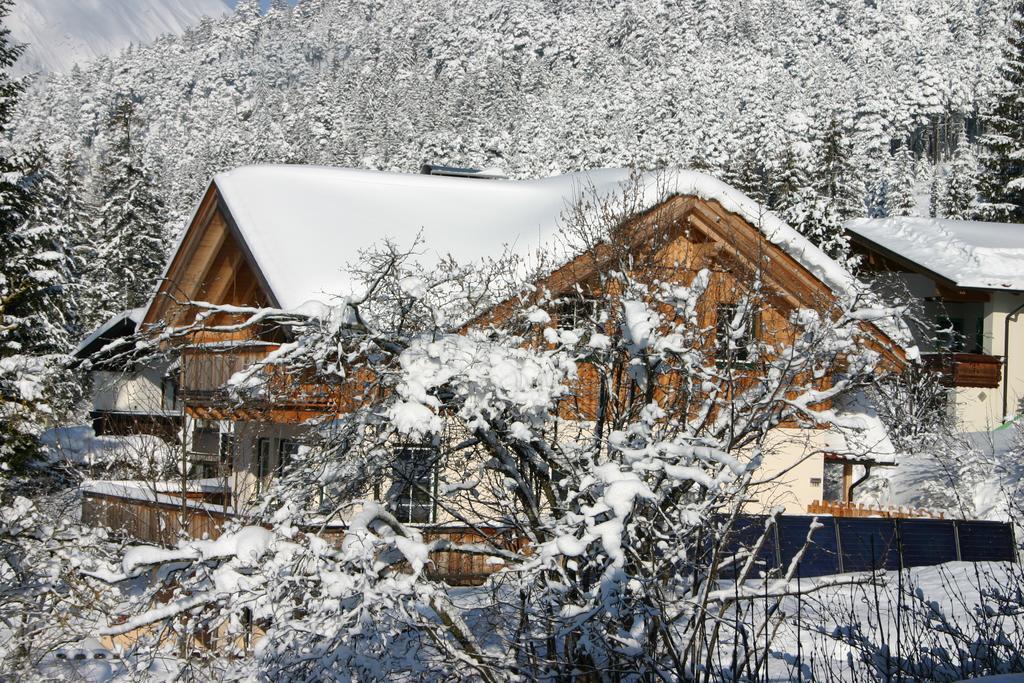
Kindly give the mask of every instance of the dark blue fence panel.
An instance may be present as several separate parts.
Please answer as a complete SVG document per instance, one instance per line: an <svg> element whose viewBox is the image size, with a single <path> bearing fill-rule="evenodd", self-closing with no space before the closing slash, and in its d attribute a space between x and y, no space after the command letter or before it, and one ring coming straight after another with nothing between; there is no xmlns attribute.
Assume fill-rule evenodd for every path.
<svg viewBox="0 0 1024 683"><path fill-rule="evenodd" d="M1017 554L1011 525L1002 522L922 519L839 518L820 516L819 523L823 526L816 530L801 563L800 575L807 577L876 569L897 570L902 567L932 566L959 559L966 561L1017 561ZM813 517L808 515L785 515L779 517L773 537L768 539L759 554L757 567L750 578L757 578L765 570L780 567L784 570L804 545ZM765 516L743 516L735 521L724 547L724 556L731 556L756 544L765 527ZM720 567L722 579L734 578L741 563ZM705 539L704 552L711 551L714 539ZM725 519L718 519L720 533Z"/></svg>
<svg viewBox="0 0 1024 683"><path fill-rule="evenodd" d="M956 547L956 533L953 521L934 519L901 519L897 522L899 530L899 537L902 550L904 567L933 566L958 559Z"/></svg>
<svg viewBox="0 0 1024 683"><path fill-rule="evenodd" d="M838 573L840 568L835 524L832 517L820 517L819 521L822 527L815 530L808 548L801 563L800 575L804 577L820 576ZM779 540L781 560L784 572L788 567L790 562L804 545L813 517L809 516L787 516L779 518Z"/></svg>
<svg viewBox="0 0 1024 683"><path fill-rule="evenodd" d="M893 519L871 518L838 518L837 522L842 560L842 572L869 571L877 569L898 570L900 565L895 523Z"/></svg>
<svg viewBox="0 0 1024 683"><path fill-rule="evenodd" d="M1012 530L1009 524L997 522L983 521L956 521L961 559L965 561L1014 561L1016 557Z"/></svg>
<svg viewBox="0 0 1024 683"><path fill-rule="evenodd" d="M767 518L763 516L738 517L733 524L725 543L724 551L726 556L734 556L742 550L752 550L756 545L765 531ZM748 578L758 578L766 571L779 566L776 552L777 538L775 529L773 528L758 554L756 566ZM723 566L721 573L722 578L730 579L735 577L737 573L746 563L745 557L728 566Z"/></svg>

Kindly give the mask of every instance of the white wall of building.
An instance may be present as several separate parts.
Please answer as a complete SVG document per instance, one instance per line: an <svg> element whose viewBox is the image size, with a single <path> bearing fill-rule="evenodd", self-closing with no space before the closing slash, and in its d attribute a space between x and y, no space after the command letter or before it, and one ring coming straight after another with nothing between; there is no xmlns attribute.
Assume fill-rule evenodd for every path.
<svg viewBox="0 0 1024 683"><path fill-rule="evenodd" d="M962 429L966 431L987 431L999 426L1007 416L1013 416L1021 413L1024 399L1024 308L1015 317L1011 315L1018 307L1024 306L1024 294L1005 292L993 292L990 302L985 304L984 353L996 356L1006 356L1000 387L995 389L960 387L953 392L956 417ZM1006 411L1004 414L1004 383L1006 383ZM1010 317L1008 344L1007 342L1007 317Z"/></svg>
<svg viewBox="0 0 1024 683"><path fill-rule="evenodd" d="M169 396L165 397L165 386L163 380L167 367L166 363L147 367L134 372L98 370L90 372L92 408L93 411L161 415L180 414L180 409L173 408Z"/></svg>

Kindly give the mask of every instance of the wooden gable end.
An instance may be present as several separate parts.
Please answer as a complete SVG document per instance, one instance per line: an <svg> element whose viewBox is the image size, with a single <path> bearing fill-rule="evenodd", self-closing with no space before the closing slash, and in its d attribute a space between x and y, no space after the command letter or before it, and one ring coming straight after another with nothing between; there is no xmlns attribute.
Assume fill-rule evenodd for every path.
<svg viewBox="0 0 1024 683"><path fill-rule="evenodd" d="M799 307L827 311L837 299L831 289L781 247L769 241L759 229L740 216L725 209L719 202L692 196L674 196L648 211L625 222L616 232L617 245L602 243L571 260L538 283L538 292L547 291L558 297L579 287L585 289L599 287L600 274L623 263L623 250L628 250L631 257L644 258L653 280L688 284L699 270L707 268L713 272L709 293L712 304L728 294L746 288L754 274L762 280L769 309L761 312L766 331L773 336L785 336L789 327L788 314ZM903 349L876 326L865 322L864 328L870 336L872 348L881 354L890 368L902 368L906 361ZM501 322L508 319L522 303L517 299L504 302L473 323Z"/></svg>
<svg viewBox="0 0 1024 683"><path fill-rule="evenodd" d="M537 284L535 297L573 297L577 289L585 295L617 294L601 288L618 286L600 275L625 266L643 273L644 281L689 285L700 270L710 271L709 285L699 307L700 327L714 330L720 305L736 304L736 297L749 292L756 277L762 282L756 335L760 341L772 344L791 344L796 336L789 314L801 307L834 316L835 292L782 248L770 242L757 227L725 209L720 203L691 196L676 196L618 226L611 234L611 242L601 242L570 261ZM607 391L597 371L586 361L578 363L577 377L559 410L562 418L594 420L598 414L597 405L602 391ZM882 369L900 371L906 363L904 350L874 325L863 322L864 342L883 357ZM665 405L687 394L684 377L662 376L653 391ZM527 302L517 299L506 301L468 326L508 321ZM741 391L760 382L758 368L739 368L727 391ZM621 407L630 404L628 387L610 390L624 392L615 403ZM827 376L817 381L824 390L832 378ZM785 420L780 426L799 426ZM714 336L709 334L707 343L714 344ZM538 338L534 343L547 343ZM827 402L818 407L829 408Z"/></svg>
<svg viewBox="0 0 1024 683"><path fill-rule="evenodd" d="M220 199L215 185L211 184L171 261L167 272L144 318L143 326L165 325L179 327L192 323L198 311L187 302L203 302L218 305L262 307L275 305L275 300L256 264L249 253L225 205Z"/></svg>

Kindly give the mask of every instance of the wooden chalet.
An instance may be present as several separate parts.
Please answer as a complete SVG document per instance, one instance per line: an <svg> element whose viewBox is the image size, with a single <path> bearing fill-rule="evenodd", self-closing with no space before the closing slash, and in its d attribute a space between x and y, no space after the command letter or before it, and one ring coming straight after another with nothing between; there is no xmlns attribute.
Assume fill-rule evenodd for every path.
<svg viewBox="0 0 1024 683"><path fill-rule="evenodd" d="M421 236L420 257L426 268L443 253L465 262L493 255L506 245L523 255L552 244L566 211L583 195L612 197L633 180L628 171L611 169L529 181L429 175L407 175L315 167L260 166L242 168L217 176L203 197L142 320L141 327L186 327L203 308L195 302L225 306L289 309L328 304L359 289L346 266L357 265L363 253L386 238L407 249ZM713 302L705 312L709 325L730 292L746 285L740 280L758 273L768 293L755 334L778 339L789 336L788 314L799 307L824 310L856 284L848 273L790 228L727 185L700 173L680 171L640 185L637 216L619 228L629 249L647 249L660 280L687 283L702 267L713 270ZM197 481L222 482L221 513L239 514L255 501L294 450L308 420L346 413L361 399L347 387L281 375L268 378L278 388L273 401L239 407L228 401L223 387L234 374L256 362L287 341L286 331L248 326L230 331L194 333L180 344L178 390L186 421L185 440ZM827 497L826 469L839 467L839 486L832 496L840 502L847 499L853 465L893 464L893 450L877 420L865 413L867 442L857 448L824 429L810 430L783 424L778 431L795 435L792 446L780 446L766 468L786 474L773 501L796 513ZM600 246L568 260L541 284L555 294L594 286L615 255ZM891 369L900 370L905 360L903 349L879 329L868 324L870 342ZM90 520L107 523L115 495L104 488L105 507L86 502ZM595 391L583 371L573 415L587 419L587 394ZM407 521L438 525L444 522L420 511L410 498ZM478 323L507 317L521 302L508 300ZM221 312L210 322L230 324L233 316ZM823 451L834 453L827 465Z"/></svg>

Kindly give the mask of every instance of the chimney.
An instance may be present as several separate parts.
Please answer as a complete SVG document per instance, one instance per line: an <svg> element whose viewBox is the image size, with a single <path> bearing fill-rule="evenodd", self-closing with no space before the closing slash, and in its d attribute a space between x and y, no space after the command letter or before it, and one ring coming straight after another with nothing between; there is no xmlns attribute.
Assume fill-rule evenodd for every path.
<svg viewBox="0 0 1024 683"><path fill-rule="evenodd" d="M423 164L420 169L420 173L425 175L455 177L477 179L503 179L507 178L504 172L496 168L484 169L464 168L430 164Z"/></svg>

